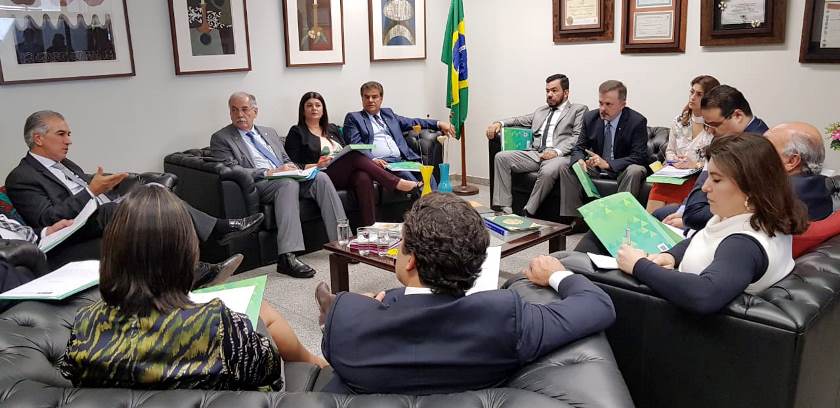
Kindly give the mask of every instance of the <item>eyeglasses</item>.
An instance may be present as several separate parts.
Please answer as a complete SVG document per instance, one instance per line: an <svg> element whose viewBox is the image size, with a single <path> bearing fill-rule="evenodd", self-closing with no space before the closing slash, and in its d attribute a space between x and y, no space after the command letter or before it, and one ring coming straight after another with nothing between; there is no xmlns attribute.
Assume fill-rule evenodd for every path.
<svg viewBox="0 0 840 408"><path fill-rule="evenodd" d="M246 114L252 112L250 111L255 111L255 108L248 106L249 107L238 108L234 107L230 107L230 112L233 113L238 113L240 112Z"/></svg>
<svg viewBox="0 0 840 408"><path fill-rule="evenodd" d="M733 116L734 112L733 112L728 115L723 117L723 120L719 122L705 122L703 125L704 130L708 132L708 131L713 129L715 130L720 126L727 120L728 120Z"/></svg>

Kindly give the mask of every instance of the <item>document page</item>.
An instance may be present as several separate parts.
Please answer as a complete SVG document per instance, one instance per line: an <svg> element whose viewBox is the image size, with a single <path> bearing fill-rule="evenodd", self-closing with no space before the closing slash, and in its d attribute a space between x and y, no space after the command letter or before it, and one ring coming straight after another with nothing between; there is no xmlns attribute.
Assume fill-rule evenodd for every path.
<svg viewBox="0 0 840 408"><path fill-rule="evenodd" d="M47 252L62 242L86 224L88 219L97 209L96 200L91 199L82 209L71 225L60 230L43 238L39 244L39 248L44 252Z"/></svg>
<svg viewBox="0 0 840 408"><path fill-rule="evenodd" d="M216 298L218 298L230 309L238 313L247 314L247 310L256 286L246 286L210 292L196 293L191 292L189 295L191 302L199 304L207 303Z"/></svg>
<svg viewBox="0 0 840 408"><path fill-rule="evenodd" d="M472 288L466 292L466 295L470 295L479 292L498 289L499 272L501 253L501 247L497 246L491 246L486 249L487 256L481 268L481 271Z"/></svg>
<svg viewBox="0 0 840 408"><path fill-rule="evenodd" d="M0 294L0 299L29 299L52 300L61 300L74 294L98 284L99 278L99 268L100 262L96 260L69 263L56 270L30 282Z"/></svg>

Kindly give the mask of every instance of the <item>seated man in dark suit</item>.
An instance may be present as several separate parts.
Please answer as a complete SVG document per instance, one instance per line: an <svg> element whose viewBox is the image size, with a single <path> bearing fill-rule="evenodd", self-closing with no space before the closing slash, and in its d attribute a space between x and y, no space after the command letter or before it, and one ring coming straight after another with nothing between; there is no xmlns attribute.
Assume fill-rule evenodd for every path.
<svg viewBox="0 0 840 408"><path fill-rule="evenodd" d="M305 250L300 218L299 197L311 198L318 203L328 238L332 241L337 240L337 222L347 220L341 201L330 178L326 173L320 172L311 180L299 181L287 178L267 179L270 173L298 169L285 151L284 144L274 128L254 125L258 112L256 96L243 92L236 92L228 98L231 123L213 134L210 143L210 149L215 157L234 162L247 169L253 178L262 202L273 204L277 233L278 261L276 267L277 272L297 278L310 278L316 274L313 268L296 258L294 252Z"/></svg>
<svg viewBox="0 0 840 408"><path fill-rule="evenodd" d="M599 85L599 109L584 113L582 130L570 156L570 166L561 167L559 178L562 188L560 205L561 215L566 223L580 223L578 210L581 205L583 192L580 182L571 167L576 162L594 178L603 178L618 179L618 192L629 192L638 198L647 174L647 119L634 110L626 106L627 89L621 81L609 80Z"/></svg>
<svg viewBox="0 0 840 408"><path fill-rule="evenodd" d="M66 240L59 247L101 237L105 227L110 221L120 197L114 190L127 176L126 172L106 176L100 166L94 175L87 174L77 165L66 157L72 142L70 128L60 113L51 111L38 111L27 117L24 129L24 139L29 149L28 154L21 159L20 163L6 178L7 193L15 208L29 227L38 230L49 227L63 219L74 219L91 199L96 200L98 208L85 225ZM222 243L251 232L257 227L262 219L262 214L243 219L229 220L218 219L188 206L197 234L201 240L216 239ZM98 246L94 247L91 254L79 254L79 259L99 259Z"/></svg>
<svg viewBox="0 0 840 408"><path fill-rule="evenodd" d="M547 305L527 304L514 291L502 289L465 295L479 275L489 241L488 233L478 213L465 201L452 194L435 193L420 198L406 214L402 232L403 238L396 260L396 278L407 287L382 292L374 298L350 292L338 293L325 319L322 351L337 375L324 390L334 392L424 394L447 393L497 386L519 368L568 343L603 330L613 323L615 317L612 302L606 294L583 276L572 274L554 257L540 256L531 262L525 274L534 284L553 287L561 298Z"/></svg>
<svg viewBox="0 0 840 408"><path fill-rule="evenodd" d="M363 107L363 111L347 113L344 121L343 136L346 141L351 144L373 144L375 148L366 153L375 163L384 168L389 162L410 161L420 161L421 157L410 148L403 137L403 132L410 130L416 125L429 129L438 130L448 135L454 135L454 127L448 122L416 118L409 118L398 115L389 108L381 108L384 92L383 86L379 83L371 81L362 85L360 90ZM417 177L410 172L397 172L401 178L417 181Z"/></svg>
<svg viewBox="0 0 840 408"><path fill-rule="evenodd" d="M701 106L705 130L715 137L745 132L761 134L767 131L768 127L763 120L753 115L750 105L742 93L735 88L727 85L719 85L707 93L701 100ZM703 184L708 176L708 171L703 171L696 181L693 188L681 206L675 205L669 205L654 211L653 215L664 222L677 228L702 229L712 216L706 196L702 189Z"/></svg>

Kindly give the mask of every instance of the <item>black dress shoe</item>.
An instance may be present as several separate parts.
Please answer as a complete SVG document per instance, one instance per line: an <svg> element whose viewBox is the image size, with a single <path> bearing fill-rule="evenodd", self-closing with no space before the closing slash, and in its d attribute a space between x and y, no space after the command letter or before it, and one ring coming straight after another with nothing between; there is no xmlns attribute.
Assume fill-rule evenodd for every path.
<svg viewBox="0 0 840 408"><path fill-rule="evenodd" d="M221 262L216 264L211 264L200 262L197 267L193 287L194 289L213 286L223 283L232 276L245 257L241 254L236 254Z"/></svg>
<svg viewBox="0 0 840 408"><path fill-rule="evenodd" d="M285 274L297 278L311 278L316 274L315 270L308 265L297 259L294 253L287 253L278 255L277 270L278 273Z"/></svg>
<svg viewBox="0 0 840 408"><path fill-rule="evenodd" d="M326 316L335 299L336 295L331 293L330 287L325 282L321 282L316 286L315 295L316 301L319 307L319 325L322 331L324 330Z"/></svg>
<svg viewBox="0 0 840 408"><path fill-rule="evenodd" d="M220 220L220 222L216 229L222 234L218 241L219 245L226 245L232 240L249 234L256 230L265 216L261 213L257 213L247 217L238 219Z"/></svg>

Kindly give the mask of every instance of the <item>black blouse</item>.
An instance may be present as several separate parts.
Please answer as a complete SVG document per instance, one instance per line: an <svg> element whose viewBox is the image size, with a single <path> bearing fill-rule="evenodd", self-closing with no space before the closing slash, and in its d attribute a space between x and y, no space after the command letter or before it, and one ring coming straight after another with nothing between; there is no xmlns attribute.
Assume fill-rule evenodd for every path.
<svg viewBox="0 0 840 408"><path fill-rule="evenodd" d="M319 137L311 133L308 128L295 125L290 128L285 140L285 150L293 162L302 169L307 164L317 163L321 155L321 142ZM337 126L333 124L329 124L325 135L328 139L337 143L342 146L346 145L341 138L339 130Z"/></svg>

